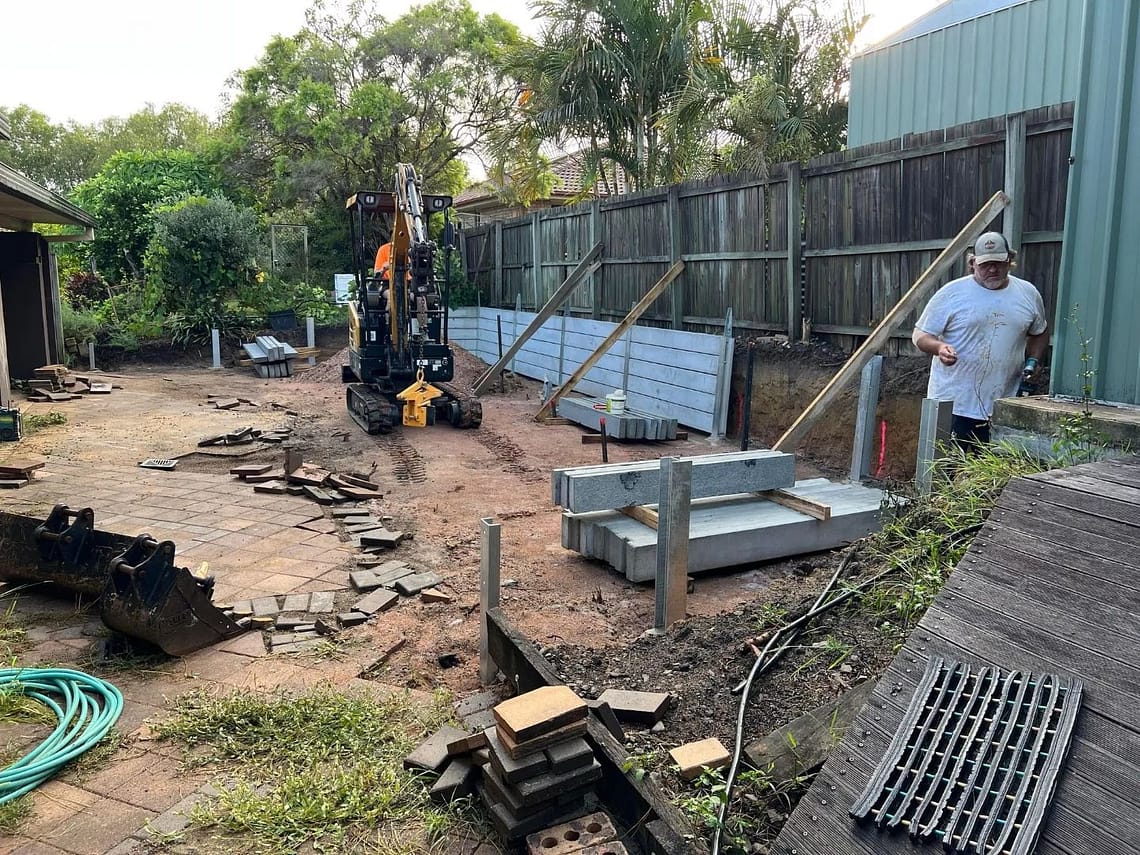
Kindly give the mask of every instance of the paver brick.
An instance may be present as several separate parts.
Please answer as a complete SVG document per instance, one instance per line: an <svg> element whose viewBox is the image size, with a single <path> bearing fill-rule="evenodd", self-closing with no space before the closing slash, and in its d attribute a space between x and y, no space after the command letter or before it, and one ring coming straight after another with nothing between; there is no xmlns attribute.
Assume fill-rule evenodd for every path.
<svg viewBox="0 0 1140 855"><path fill-rule="evenodd" d="M361 534L359 539L362 545L366 547L373 546L378 546L390 548L396 547L404 538L404 532L392 531L382 528L376 531Z"/></svg>
<svg viewBox="0 0 1140 855"><path fill-rule="evenodd" d="M400 595L393 591L384 588L380 588L371 592L356 602L353 606L353 610L368 616L387 610L396 604Z"/></svg>
<svg viewBox="0 0 1140 855"><path fill-rule="evenodd" d="M703 768L720 769L726 767L730 761L730 756L727 750L717 738L709 738L673 748L669 752L672 759L680 768L680 777L687 782L699 776Z"/></svg>
<svg viewBox="0 0 1140 855"><path fill-rule="evenodd" d="M573 690L566 686L544 686L505 701L494 707L494 714L500 730L500 736L505 734L512 742L519 743L527 741L575 721L584 720L588 712L586 704Z"/></svg>
<svg viewBox="0 0 1140 855"><path fill-rule="evenodd" d="M625 742L625 734L623 729L612 709L607 702L598 700L586 701L590 709L615 739L620 743Z"/></svg>
<svg viewBox="0 0 1140 855"><path fill-rule="evenodd" d="M310 597L309 612L316 614L320 614L332 612L335 604L335 592L325 591L320 592L313 592Z"/></svg>
<svg viewBox="0 0 1140 855"><path fill-rule="evenodd" d="M306 612L309 608L310 595L307 593L296 593L285 596L281 611L286 612Z"/></svg>
<svg viewBox="0 0 1140 855"><path fill-rule="evenodd" d="M614 689L607 689L598 698L598 702L607 702L619 720L648 725L652 725L661 720L668 706L670 696L666 693L633 691Z"/></svg>
<svg viewBox="0 0 1140 855"><path fill-rule="evenodd" d="M551 771L556 774L561 774L588 765L594 758L593 750L585 739L579 738L561 742L546 749L545 753L550 765Z"/></svg>
<svg viewBox="0 0 1140 855"><path fill-rule="evenodd" d="M491 806L490 811L492 824L499 836L509 843L520 840L528 834L552 824L562 822L585 813L584 798L580 794L564 803L557 803L527 817L518 817L512 814L507 806L486 799Z"/></svg>
<svg viewBox="0 0 1140 855"><path fill-rule="evenodd" d="M337 620L341 628L347 628L361 624L367 621L369 615L356 611L352 611L337 615Z"/></svg>
<svg viewBox="0 0 1140 855"><path fill-rule="evenodd" d="M369 569L354 570L349 573L350 582L354 589L361 592L366 592L381 587L381 583L376 573Z"/></svg>
<svg viewBox="0 0 1140 855"><path fill-rule="evenodd" d="M502 700L496 692L486 691L466 697L457 702L454 707L456 714L461 720L472 714L490 710Z"/></svg>
<svg viewBox="0 0 1140 855"><path fill-rule="evenodd" d="M401 594L407 596L412 596L427 588L431 588L443 581L442 577L432 572L408 575L394 580L395 589Z"/></svg>
<svg viewBox="0 0 1140 855"><path fill-rule="evenodd" d="M458 798L468 795L472 792L479 773L478 768L467 757L453 757L443 770L439 778L430 789L429 796L434 802L442 804L450 802Z"/></svg>
<svg viewBox="0 0 1140 855"><path fill-rule="evenodd" d="M587 731L587 719L583 718L552 730L531 739L516 743L503 729L498 728L498 735L501 742L511 756L517 758L536 752L540 752L553 745L565 740L584 735Z"/></svg>
<svg viewBox="0 0 1140 855"><path fill-rule="evenodd" d="M443 726L422 743L404 759L403 764L404 769L420 769L434 772L438 772L448 760L447 745L453 739L467 735L462 731L452 726Z"/></svg>
<svg viewBox="0 0 1140 855"><path fill-rule="evenodd" d="M510 783L516 783L529 777L533 777L546 771L549 767L549 761L544 753L539 752L518 758L512 757L500 740L495 727L489 727L484 731L490 755L490 764L504 780Z"/></svg>
<svg viewBox="0 0 1140 855"><path fill-rule="evenodd" d="M453 597L446 593L435 588L429 588L421 591L420 594L421 601L427 603L438 603L449 604L453 602Z"/></svg>
<svg viewBox="0 0 1140 855"><path fill-rule="evenodd" d="M468 754L487 745L487 739L484 732L480 731L450 741L447 746L447 751L450 756L455 756Z"/></svg>
<svg viewBox="0 0 1140 855"><path fill-rule="evenodd" d="M547 772L535 777L524 780L515 785L518 794L523 804L529 806L548 801L564 792L573 790L591 783L601 778L602 770L600 763L593 759L590 764L561 774Z"/></svg>
<svg viewBox="0 0 1140 855"><path fill-rule="evenodd" d="M281 611L277 598L274 596L254 599L252 602L253 615L256 617L269 617L274 616Z"/></svg>
<svg viewBox="0 0 1140 855"><path fill-rule="evenodd" d="M283 631L295 631L297 627L309 622L309 618L305 615L301 614L282 614L277 615L274 625L275 629ZM308 598L306 594L306 601L305 605L307 611L308 603Z"/></svg>

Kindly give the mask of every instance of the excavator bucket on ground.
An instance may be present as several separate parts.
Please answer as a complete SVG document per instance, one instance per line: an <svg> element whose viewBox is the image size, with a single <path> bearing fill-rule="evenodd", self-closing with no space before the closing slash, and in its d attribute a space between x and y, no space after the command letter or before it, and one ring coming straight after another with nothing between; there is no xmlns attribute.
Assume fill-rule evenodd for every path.
<svg viewBox="0 0 1140 855"><path fill-rule="evenodd" d="M172 541L157 541L144 533L134 539L95 530L94 512L90 507L76 511L57 504L44 522L34 528L33 538L39 559L34 562L15 562L5 575L25 581L47 582L79 593L99 596L102 620L111 630L152 643L170 655L181 656L245 631L212 603L213 578L196 576L188 569L174 566L176 547Z"/></svg>

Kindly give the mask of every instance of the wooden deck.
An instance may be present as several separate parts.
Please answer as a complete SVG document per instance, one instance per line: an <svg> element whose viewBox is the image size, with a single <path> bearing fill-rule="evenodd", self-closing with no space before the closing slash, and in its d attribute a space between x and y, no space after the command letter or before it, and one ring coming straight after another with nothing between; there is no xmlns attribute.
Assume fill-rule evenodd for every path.
<svg viewBox="0 0 1140 855"><path fill-rule="evenodd" d="M1079 677L1085 687L1071 748L1036 850L1037 855L1117 855L1140 852L1140 456L1040 474L1010 482L991 517L850 728L787 823L771 853L782 855L847 855L851 853L942 853L942 845L913 843L905 833L890 834L854 822L847 814L887 747L924 670L927 657L935 655L966 662Z"/></svg>

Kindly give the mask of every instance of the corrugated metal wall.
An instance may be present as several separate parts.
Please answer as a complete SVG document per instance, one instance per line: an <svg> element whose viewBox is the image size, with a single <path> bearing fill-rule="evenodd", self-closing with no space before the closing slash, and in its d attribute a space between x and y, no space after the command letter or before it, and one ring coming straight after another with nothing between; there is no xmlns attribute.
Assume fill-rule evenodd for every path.
<svg viewBox="0 0 1140 855"><path fill-rule="evenodd" d="M848 145L854 147L1001 115L1072 101L1076 95L1080 74L1080 37L1084 0L1032 0L854 57L851 70ZM1101 0L1097 4L1116 8L1131 4L1131 0Z"/></svg>
<svg viewBox="0 0 1140 855"><path fill-rule="evenodd" d="M1140 404L1140 348L1137 343L1140 320L1140 70L1136 57L1140 38L1140 4L1133 0L1099 0L1089 4L1084 36L1085 61L1080 82L1073 135L1073 151L1060 278L1052 374L1052 392L1080 396L1087 375L1095 398L1119 403ZM1070 314L1076 322L1064 320Z"/></svg>

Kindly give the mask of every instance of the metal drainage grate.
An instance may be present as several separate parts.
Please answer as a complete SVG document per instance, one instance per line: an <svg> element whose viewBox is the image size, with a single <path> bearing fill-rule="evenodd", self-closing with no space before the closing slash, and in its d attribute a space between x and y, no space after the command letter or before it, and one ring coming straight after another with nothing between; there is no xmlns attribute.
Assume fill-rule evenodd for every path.
<svg viewBox="0 0 1140 855"><path fill-rule="evenodd" d="M1027 855L1032 851L1069 744L1083 688L1079 680L983 667L973 672L968 665L932 657L895 736L861 796L848 812L856 819L871 819L879 829L905 827L912 838L941 841L946 851L976 855Z"/></svg>
<svg viewBox="0 0 1140 855"><path fill-rule="evenodd" d="M139 467L163 470L174 470L177 464L177 460L173 459L167 459L149 458L138 463Z"/></svg>

